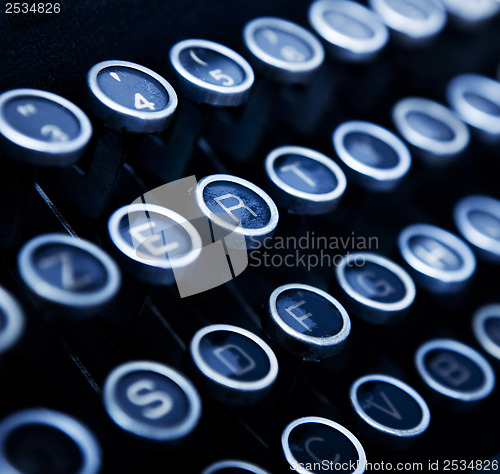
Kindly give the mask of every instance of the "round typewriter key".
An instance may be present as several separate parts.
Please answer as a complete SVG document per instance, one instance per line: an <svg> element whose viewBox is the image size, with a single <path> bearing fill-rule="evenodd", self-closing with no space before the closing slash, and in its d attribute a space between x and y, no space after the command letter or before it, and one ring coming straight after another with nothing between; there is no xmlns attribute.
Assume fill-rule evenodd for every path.
<svg viewBox="0 0 500 474"><path fill-rule="evenodd" d="M489 260L496 263L500 263L500 201L486 196L475 195L466 197L459 201L456 205L454 211L454 217L455 223L461 235L472 245L477 249L479 254Z"/></svg>
<svg viewBox="0 0 500 474"><path fill-rule="evenodd" d="M249 94L254 81L254 74L252 68L243 57L225 46L214 42L200 39L188 39L175 44L170 51L170 59L184 94L193 101L218 106L238 106L245 102Z"/></svg>
<svg viewBox="0 0 500 474"><path fill-rule="evenodd" d="M439 34L443 29L447 20L447 14L442 4L435 0L402 0L398 1L388 0L370 0L370 6L382 19L385 24L394 32L400 41L412 46L417 45L424 44Z"/></svg>
<svg viewBox="0 0 500 474"><path fill-rule="evenodd" d="M69 101L55 94L49 92L31 89L15 89L0 94L0 134L6 154L17 160L40 166L68 166L74 164L82 155L92 135L92 128L89 119L79 108Z"/></svg>
<svg viewBox="0 0 500 474"><path fill-rule="evenodd" d="M201 474L264 474L268 474L268 472L253 464L244 461L234 460L224 460L212 464L205 469Z"/></svg>
<svg viewBox="0 0 500 474"><path fill-rule="evenodd" d="M406 174L411 166L411 156L405 144L395 135L386 129L373 123L358 121L347 121L337 127L332 136L333 145L337 154L346 166L348 171L354 179L367 189L374 191L389 191L395 188Z"/></svg>
<svg viewBox="0 0 500 474"><path fill-rule="evenodd" d="M98 63L89 70L87 77L88 86L90 91L90 103L94 112L108 127L121 131L143 133L153 133L165 130L170 122L177 105L177 96L171 85L162 77L153 71L143 66L127 61L111 60Z"/></svg>
<svg viewBox="0 0 500 474"><path fill-rule="evenodd" d="M23 311L17 301L4 289L0 286L0 355L14 346L20 338L24 330L25 322Z"/></svg>
<svg viewBox="0 0 500 474"><path fill-rule="evenodd" d="M351 403L356 413L372 430L371 434L375 434L382 441L389 443L394 447L406 447L408 442L414 440L428 428L430 420L430 411L424 399L412 388L397 378L380 374L370 374L357 379L351 387L350 392Z"/></svg>
<svg viewBox="0 0 500 474"><path fill-rule="evenodd" d="M271 388L278 374L278 361L273 351L263 340L250 331L235 326L218 324L204 327L195 334L190 344L189 352L201 386L215 399L237 405L251 405L265 397Z"/></svg>
<svg viewBox="0 0 500 474"><path fill-rule="evenodd" d="M478 352L463 343L450 339L433 339L420 346L415 355L415 361L418 372L426 384L441 395L464 402L474 402L486 398L493 391L495 384L495 375L488 361Z"/></svg>
<svg viewBox="0 0 500 474"><path fill-rule="evenodd" d="M491 304L482 307L473 315L472 326L474 334L481 347L492 356L500 360L500 304Z"/></svg>
<svg viewBox="0 0 500 474"><path fill-rule="evenodd" d="M0 471L4 474L32 474L39 473L62 474L97 474L101 467L101 449L94 436L82 423L63 413L45 409L29 409L11 414L0 422Z"/></svg>
<svg viewBox="0 0 500 474"><path fill-rule="evenodd" d="M121 280L120 271L112 259L102 250L93 243L62 234L45 234L32 239L23 246L18 255L18 270L23 281L33 293L47 302L72 310L72 315L76 312L84 314L94 313L111 300L119 290Z"/></svg>
<svg viewBox="0 0 500 474"><path fill-rule="evenodd" d="M174 272L190 265L197 259L201 252L201 238L194 226L183 217L173 211L158 205L146 204L133 204L120 208L113 213L108 222L108 230L112 241L119 251L119 255L126 269L139 279L146 282L161 285L169 285L175 281Z"/></svg>
<svg viewBox="0 0 500 474"><path fill-rule="evenodd" d="M133 361L118 366L107 376L103 390L103 403L108 414L111 418L120 428L137 436L151 440L164 442L177 440L184 437L193 431L197 424L201 415L201 401L196 389L186 377L173 369L160 363L148 361Z"/></svg>
<svg viewBox="0 0 500 474"><path fill-rule="evenodd" d="M341 263L336 268L336 274L340 287L345 294L352 308L352 313L369 322L376 324L385 324L401 317L413 303L416 293L415 285L407 272L387 258L368 252L351 253L343 258Z"/></svg>
<svg viewBox="0 0 500 474"><path fill-rule="evenodd" d="M394 107L392 113L394 123L398 131L415 149L422 159L431 165L439 166L447 163L461 154L469 144L470 136L468 127L449 109L436 102L424 98L410 97L400 100Z"/></svg>
<svg viewBox="0 0 500 474"><path fill-rule="evenodd" d="M328 466L333 472L350 472L354 474L361 474L365 472L366 466L366 454L358 439L346 428L335 422L325 418L311 416L294 420L284 430L281 438L282 448L286 459L292 469L301 474L320 473L316 466Z"/></svg>
<svg viewBox="0 0 500 474"><path fill-rule="evenodd" d="M276 288L269 297L266 318L263 325L270 337L288 350L309 359L320 359L330 357L339 351L349 335L351 323L348 314L340 303L326 292L312 286L301 284L288 284Z"/></svg>
<svg viewBox="0 0 500 474"><path fill-rule="evenodd" d="M493 18L500 11L500 6L497 0L440 0L447 10L451 18L460 26L467 29L473 29L482 25L487 21Z"/></svg>
<svg viewBox="0 0 500 474"><path fill-rule="evenodd" d="M325 214L335 209L346 188L346 178L341 168L328 157L312 149L293 146L284 146L274 150L266 156L265 165L266 174L271 183L275 200L294 214Z"/></svg>
<svg viewBox="0 0 500 474"><path fill-rule="evenodd" d="M243 37L246 45L260 70L269 77L285 83L307 83L324 61L324 51L322 45L315 36L301 26L283 19L270 17L252 19L244 28Z"/></svg>
<svg viewBox="0 0 500 474"><path fill-rule="evenodd" d="M399 249L402 256L411 269L417 283L434 293L453 293L461 290L472 276L476 267L476 260L470 248L460 239L450 232L435 226L424 224L415 224L404 229L400 234L398 240Z"/></svg>
<svg viewBox="0 0 500 474"><path fill-rule="evenodd" d="M463 121L475 129L478 133L479 138L486 142L495 143L500 142L500 82L490 78L475 74L463 74L455 77L449 82L446 92L448 101L451 107Z"/></svg>
<svg viewBox="0 0 500 474"><path fill-rule="evenodd" d="M230 231L245 238L247 248L258 246L260 242L272 234L277 225L279 217L276 205L272 199L261 189L249 181L231 175L219 174L205 177L199 181L195 194L196 201L203 214L207 216L214 225L223 232Z"/></svg>
<svg viewBox="0 0 500 474"><path fill-rule="evenodd" d="M314 30L326 41L332 53L343 60L351 62L364 62L372 60L387 44L389 37L387 28L371 10L353 1L347 0L315 0L309 8L309 21Z"/></svg>

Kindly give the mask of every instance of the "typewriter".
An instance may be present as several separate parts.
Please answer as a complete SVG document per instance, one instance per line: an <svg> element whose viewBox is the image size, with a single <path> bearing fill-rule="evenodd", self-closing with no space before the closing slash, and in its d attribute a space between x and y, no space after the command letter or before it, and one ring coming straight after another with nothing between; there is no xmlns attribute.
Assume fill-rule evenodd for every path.
<svg viewBox="0 0 500 474"><path fill-rule="evenodd" d="M4 3L0 17L0 194L0 473L301 473L390 471L497 472L500 459L498 380L500 359L500 2L493 0L337 0L241 2L53 0Z"/></svg>

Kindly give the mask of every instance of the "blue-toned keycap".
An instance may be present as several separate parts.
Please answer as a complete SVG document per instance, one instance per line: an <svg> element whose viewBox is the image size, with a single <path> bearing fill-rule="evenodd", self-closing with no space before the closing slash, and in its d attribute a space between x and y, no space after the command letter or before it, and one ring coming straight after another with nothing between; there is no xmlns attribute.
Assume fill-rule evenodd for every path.
<svg viewBox="0 0 500 474"><path fill-rule="evenodd" d="M488 77L475 74L462 74L453 78L448 84L446 91L447 100L451 107L460 118L466 123L472 127L479 139L488 143L496 143L500 142L500 82Z"/></svg>
<svg viewBox="0 0 500 474"><path fill-rule="evenodd" d="M370 0L370 6L381 18L384 23L391 29L391 31L400 42L410 46L419 46L426 45L441 32L446 24L447 18L446 11L440 2L436 0L400 0L396 1L388 0Z"/></svg>
<svg viewBox="0 0 500 474"><path fill-rule="evenodd" d="M492 356L500 360L500 304L488 304L478 309L474 314L472 321L472 327L474 335L482 348Z"/></svg>
<svg viewBox="0 0 500 474"><path fill-rule="evenodd" d="M441 0L453 21L462 28L468 30L474 30L481 27L489 20L490 20L496 16L500 10L500 6L498 0Z"/></svg>
<svg viewBox="0 0 500 474"><path fill-rule="evenodd" d="M430 411L424 399L411 387L397 378L381 374L370 374L357 379L350 388L350 401L356 413L366 425L367 436L371 435L380 442L390 447L396 448L406 448L428 429L430 418Z"/></svg>
<svg viewBox="0 0 500 474"><path fill-rule="evenodd" d="M194 386L185 376L173 369L160 363L148 361L133 361L118 366L107 376L103 389L103 401L106 411L115 424L124 430L136 436L150 440L164 442L174 441L185 437L195 429L201 415L201 403L200 398Z"/></svg>
<svg viewBox="0 0 500 474"><path fill-rule="evenodd" d="M454 216L455 224L462 236L472 245L479 255L489 261L497 263L500 262L500 201L491 197L479 195L473 195L461 199L456 205L454 211Z"/></svg>
<svg viewBox="0 0 500 474"><path fill-rule="evenodd" d="M202 247L201 237L193 225L182 216L175 212L159 205L147 203L143 204L135 203L118 209L111 216L108 222L108 231L111 239L116 247L118 257L126 269L140 280L159 285L169 285L175 281L175 272L189 267L200 255Z"/></svg>
<svg viewBox="0 0 500 474"><path fill-rule="evenodd" d="M324 50L318 39L306 29L294 23L280 18L268 17L262 17L251 20L244 28L243 37L245 44L251 54L256 67L264 74L283 83L307 83L324 61Z"/></svg>
<svg viewBox="0 0 500 474"><path fill-rule="evenodd" d="M350 472L354 474L361 474L365 472L366 466L366 454L358 439L347 429L338 423L322 417L311 416L293 420L283 431L281 440L283 452L286 460L294 471L303 474L319 471L313 467L315 462L322 466L326 466L334 472Z"/></svg>
<svg viewBox="0 0 500 474"><path fill-rule="evenodd" d="M45 234L29 240L21 249L18 255L18 271L23 281L32 292L44 301L60 307L65 310L71 310L71 315L81 315L94 314L114 298L119 289L121 281L120 271L112 259L102 250L93 243L63 234Z"/></svg>
<svg viewBox="0 0 500 474"><path fill-rule="evenodd" d="M462 154L470 142L470 135L468 127L460 120L456 116L451 110L436 102L428 99L415 97L408 97L397 102L392 111L393 121L398 131L413 148L418 156L428 164L434 166L445 165Z"/></svg>
<svg viewBox="0 0 500 474"><path fill-rule="evenodd" d="M220 174L208 176L200 180L195 192L196 201L202 213L210 219L214 236L230 232L245 238L247 249L259 246L261 241L272 234L277 225L279 217L276 205L267 193L249 181L230 175Z"/></svg>
<svg viewBox="0 0 500 474"><path fill-rule="evenodd" d="M489 363L480 353L468 346L458 341L450 339L433 339L420 346L415 355L415 361L418 372L426 384L432 389L439 394L461 402L470 403L479 401L489 396L495 387L495 375Z"/></svg>
<svg viewBox="0 0 500 474"><path fill-rule="evenodd" d="M32 89L16 89L0 94L0 138L6 154L17 160L40 166L68 166L74 164L83 154L92 134L91 123L83 111L69 101L53 93Z"/></svg>
<svg viewBox="0 0 500 474"><path fill-rule="evenodd" d="M0 355L12 348L18 342L22 335L25 325L25 320L23 310L17 301L4 289L0 286Z"/></svg>
<svg viewBox="0 0 500 474"><path fill-rule="evenodd" d="M65 414L55 411L42 408L38 409L29 409L11 414L0 422L0 472L7 474L34 473L66 474L70 473L87 474L98 474L101 470L101 450L99 444L90 430L78 420Z"/></svg>
<svg viewBox="0 0 500 474"><path fill-rule="evenodd" d="M194 368L199 386L214 399L236 405L250 405L256 403L268 394L278 374L278 361L273 351L264 341L253 333L242 328L230 325L217 324L202 328L195 334L190 344L189 352Z"/></svg>
<svg viewBox="0 0 500 474"><path fill-rule="evenodd" d="M312 27L326 43L328 50L335 56L345 61L354 62L366 62L374 59L377 55L387 44L389 37L388 29L371 10L356 2L348 0L315 0L309 8L309 21Z"/></svg>
<svg viewBox="0 0 500 474"><path fill-rule="evenodd" d="M271 338L288 350L305 358L314 359L320 359L329 357L337 353L342 347L349 335L351 325L349 317L345 309L339 302L326 292L312 286L301 284L288 284L276 288L269 297L267 312L263 325L266 331Z"/></svg>
<svg viewBox="0 0 500 474"><path fill-rule="evenodd" d="M373 191L392 191L407 173L411 165L411 155L405 144L395 135L386 129L373 123L360 121L349 121L341 124L335 130L332 137L335 152L344 164L347 174L364 187Z"/></svg>
<svg viewBox="0 0 500 474"><path fill-rule="evenodd" d="M475 272L476 260L472 251L460 238L445 230L435 226L424 224L414 224L404 229L400 234L398 240L399 251L408 266L417 283L423 287L434 293L454 293L462 290Z"/></svg>
<svg viewBox="0 0 500 474"><path fill-rule="evenodd" d="M188 39L175 44L170 51L170 60L179 82L179 87L188 98L196 102L205 103L216 106L238 106L245 102L249 94L254 81L254 74L252 68L244 58L234 51L227 47L215 42L199 39Z"/></svg>
<svg viewBox="0 0 500 474"><path fill-rule="evenodd" d="M224 460L212 464L203 470L202 474L269 474L268 472L259 467L255 465L245 461L235 460Z"/></svg>
<svg viewBox="0 0 500 474"><path fill-rule="evenodd" d="M121 131L141 133L151 133L163 131L168 127L177 106L177 96L173 88L163 77L146 67L127 61L110 60L96 64L88 72L87 79L90 95L90 104L95 114L104 121L106 126Z"/></svg>
<svg viewBox="0 0 500 474"><path fill-rule="evenodd" d="M369 322L376 324L384 324L389 323L403 316L415 299L416 291L413 281L405 270L387 258L368 252L357 252L345 256L336 268L336 274L339 285L345 296L347 305L352 313Z"/></svg>
<svg viewBox="0 0 500 474"><path fill-rule="evenodd" d="M272 189L271 194L277 203L287 208L291 213L300 214L322 214L327 213L335 209L346 188L346 178L340 167L328 157L314 150L308 148L292 146L284 146L273 150L266 158L265 163L266 174Z"/></svg>

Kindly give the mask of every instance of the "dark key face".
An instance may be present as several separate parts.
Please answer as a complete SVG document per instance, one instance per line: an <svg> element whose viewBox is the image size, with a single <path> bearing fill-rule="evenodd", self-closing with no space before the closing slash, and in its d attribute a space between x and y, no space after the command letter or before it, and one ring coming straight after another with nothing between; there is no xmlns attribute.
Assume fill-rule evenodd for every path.
<svg viewBox="0 0 500 474"><path fill-rule="evenodd" d="M245 71L233 60L220 52L205 48L199 47L190 47L180 52L179 59L183 68L197 79L207 83L219 86L230 87L241 85L246 79Z"/></svg>
<svg viewBox="0 0 500 474"><path fill-rule="evenodd" d="M495 375L489 363L481 354L465 344L449 339L435 339L423 344L416 352L416 365L421 376L428 385L441 394L465 402L473 402L489 396L495 385Z"/></svg>
<svg viewBox="0 0 500 474"><path fill-rule="evenodd" d="M344 145L346 149L351 155L355 159L366 165L374 168L387 169L393 168L398 165L400 159L394 149L378 138L368 134L360 132L351 132L344 137Z"/></svg>
<svg viewBox="0 0 500 474"><path fill-rule="evenodd" d="M45 300L63 307L88 311L96 311L115 296L119 288L121 280L119 270L113 260L103 251L92 243L62 234L46 234L34 238L24 245L18 255L18 268L25 284L36 294Z"/></svg>
<svg viewBox="0 0 500 474"><path fill-rule="evenodd" d="M268 356L264 350L251 339L243 335L230 331L219 330L207 334L199 341L199 355L204 362L212 370L216 372L219 376L240 382L255 382L264 379L269 373L271 369L271 363Z"/></svg>
<svg viewBox="0 0 500 474"><path fill-rule="evenodd" d="M169 105L171 99L162 84L150 75L138 70L122 66L115 66L102 69L97 76L97 85L106 96L116 103L127 108L144 112L155 112L160 111Z"/></svg>
<svg viewBox="0 0 500 474"><path fill-rule="evenodd" d="M0 287L0 354L8 350L17 343L23 332L25 323L25 319L22 309L15 299L5 290Z"/></svg>
<svg viewBox="0 0 500 474"><path fill-rule="evenodd" d="M329 301L320 295L303 289L292 289L279 294L276 300L276 309L281 319L289 326L296 331L300 333L315 337L330 337L338 333L342 329L344 322L339 310Z"/></svg>
<svg viewBox="0 0 500 474"><path fill-rule="evenodd" d="M471 91L464 93L464 99L471 105L479 111L485 114L500 118L500 101L497 103L492 100L487 96L478 94Z"/></svg>
<svg viewBox="0 0 500 474"><path fill-rule="evenodd" d="M485 331L493 343L500 349L500 315L490 315L492 316L485 319L484 323L484 327Z"/></svg>
<svg viewBox="0 0 500 474"><path fill-rule="evenodd" d="M500 218L497 216L482 210L472 210L468 215L471 224L477 231L494 240L500 243ZM499 208L500 211L500 205Z"/></svg>
<svg viewBox="0 0 500 474"><path fill-rule="evenodd" d="M123 364L116 368L108 375L103 389L104 403L107 412L114 422L123 429L138 436L159 441L166 441L182 438L191 432L196 425L200 416L201 408L199 397L191 382L181 374L170 368L156 362L136 361Z"/></svg>
<svg viewBox="0 0 500 474"><path fill-rule="evenodd" d="M47 244L38 248L32 256L32 264L40 280L53 287L68 292L86 294L91 294L97 292L106 284L108 277L105 267L99 260L84 250L75 247L59 244Z"/></svg>
<svg viewBox="0 0 500 474"><path fill-rule="evenodd" d="M276 26L269 25L264 27L258 28L254 31L254 40L260 49L267 54L279 60L286 61L292 63L299 63L308 61L312 58L314 53L312 48L301 38Z"/></svg>
<svg viewBox="0 0 500 474"><path fill-rule="evenodd" d="M28 137L45 142L65 142L76 139L80 136L81 130L80 122L71 111L61 105L47 98L37 97L28 94L10 99L4 106L3 115L8 124L18 132Z"/></svg>
<svg viewBox="0 0 500 474"><path fill-rule="evenodd" d="M120 409L136 421L154 427L174 427L183 422L189 413L190 403L183 390L172 380L162 375L149 371L135 371L122 377L115 386L115 399Z"/></svg>
<svg viewBox="0 0 500 474"><path fill-rule="evenodd" d="M446 123L428 114L418 111L408 112L406 116L407 122L414 130L420 134L439 141L451 141L455 139L456 135L453 129Z"/></svg>
<svg viewBox="0 0 500 474"><path fill-rule="evenodd" d="M319 194L326 194L334 191L338 184L338 180L331 170L319 162L300 155L290 154L279 156L273 163L274 171L280 180L292 188L304 193Z"/></svg>
<svg viewBox="0 0 500 474"><path fill-rule="evenodd" d="M367 380L357 387L355 395L360 408L371 420L379 425L382 430L387 431L396 435L400 432L407 432L416 429L422 422L424 417L424 413L421 406L411 394L405 389L387 381L370 379L367 375Z"/></svg>
<svg viewBox="0 0 500 474"><path fill-rule="evenodd" d="M33 424L19 427L11 433L6 441L5 450L9 463L21 472L28 474L73 474L78 472L82 467L83 458L80 450L71 438L61 431L50 426Z"/></svg>
<svg viewBox="0 0 500 474"><path fill-rule="evenodd" d="M329 420L323 421L315 421L325 419L314 417L310 417L297 420L286 428L282 440L284 451L291 468L296 470L300 467L307 470L306 472L320 473L327 468L333 471L340 472L359 473L364 471L362 467L365 457L363 449L355 437L343 427Z"/></svg>
<svg viewBox="0 0 500 474"><path fill-rule="evenodd" d="M454 249L450 246L439 240L426 236L420 235L416 235L409 240L409 248L417 258L430 267L449 272L457 271L463 267L464 263L462 256Z"/></svg>
<svg viewBox="0 0 500 474"><path fill-rule="evenodd" d="M268 204L263 197L247 187L237 183L228 181L213 181L205 186L202 195L204 202L210 211L231 225L236 226L240 224L243 229L260 229L266 227L271 219L271 211Z"/></svg>

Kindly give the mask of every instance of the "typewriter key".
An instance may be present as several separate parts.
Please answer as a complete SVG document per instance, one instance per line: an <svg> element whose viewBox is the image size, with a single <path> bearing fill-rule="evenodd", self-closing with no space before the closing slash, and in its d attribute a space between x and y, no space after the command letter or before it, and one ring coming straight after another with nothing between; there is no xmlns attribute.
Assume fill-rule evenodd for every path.
<svg viewBox="0 0 500 474"><path fill-rule="evenodd" d="M201 401L196 389L186 377L173 369L157 362L143 361L135 361L123 364L117 367L108 375L103 388L103 403L108 414L117 425L124 430L134 435L151 440L163 442L174 441L185 437L195 429L201 415Z"/></svg>
<svg viewBox="0 0 500 474"><path fill-rule="evenodd" d="M95 314L116 295L119 289L121 280L120 271L112 259L102 250L93 243L63 234L46 234L34 238L27 242L21 249L18 255L18 271L25 285L38 297L46 302L57 306L65 310L71 311L71 315L86 315Z"/></svg>
<svg viewBox="0 0 500 474"><path fill-rule="evenodd" d="M349 121L341 124L335 129L332 138L335 151L346 167L347 173L362 186L372 191L392 191L407 173L411 165L411 156L405 144L395 135L386 129L373 123L358 121Z"/></svg>
<svg viewBox="0 0 500 474"><path fill-rule="evenodd" d="M447 21L447 14L442 4L435 0L405 0L394 2L387 0L370 0L370 6L381 18L384 23L390 28L400 42L412 46L425 45L442 31Z"/></svg>
<svg viewBox="0 0 500 474"><path fill-rule="evenodd" d="M311 416L297 419L290 423L283 432L281 440L284 455L291 469L301 474L308 474L315 471L307 467L319 463L323 466L328 466L333 471L343 471L361 474L365 472L366 466L366 454L358 439L346 428L335 422L325 418Z"/></svg>
<svg viewBox="0 0 500 474"><path fill-rule="evenodd" d="M336 268L336 272L338 283L346 298L346 304L352 313L365 320L374 324L384 324L389 323L403 316L415 299L416 291L413 281L407 272L387 258L368 252L351 253L343 258L341 263Z"/></svg>
<svg viewBox="0 0 500 474"><path fill-rule="evenodd" d="M4 289L0 286L0 355L7 351L15 345L21 337L24 330L25 322L23 311L17 301Z"/></svg>
<svg viewBox="0 0 500 474"><path fill-rule="evenodd" d="M170 59L179 81L179 86L187 98L199 103L204 103L216 106L239 106L247 99L254 81L254 74L252 69L245 59L232 50L220 44L210 41L198 39L188 39L175 44L170 51Z"/></svg>
<svg viewBox="0 0 500 474"><path fill-rule="evenodd" d="M480 27L487 21L495 17L500 10L500 7L497 0L441 0L453 21L461 27L465 29L474 29Z"/></svg>
<svg viewBox="0 0 500 474"><path fill-rule="evenodd" d="M424 399L412 388L397 378L380 374L370 374L357 379L351 387L350 392L351 403L356 413L370 429L366 436L375 437L381 442L391 447L398 448L406 448L428 429L430 418L430 411Z"/></svg>
<svg viewBox="0 0 500 474"><path fill-rule="evenodd" d="M479 352L460 342L450 339L435 339L427 342L419 347L415 355L415 362L417 370L427 386L442 395L459 401L469 403L481 400L489 396L495 387L495 375L489 363Z"/></svg>
<svg viewBox="0 0 500 474"><path fill-rule="evenodd" d="M4 474L13 474L39 472L55 474L65 474L69 473L84 474L97 474L101 468L101 449L93 434L79 421L63 413L45 409L29 409L11 414L0 422L0 471Z"/></svg>
<svg viewBox="0 0 500 474"><path fill-rule="evenodd" d="M409 97L401 100L394 107L392 113L393 121L398 131L406 141L412 145L418 155L428 164L434 166L439 166L447 164L462 153L469 144L470 137L469 130L465 124L455 116L452 111L438 103L424 98Z"/></svg>
<svg viewBox="0 0 500 474"><path fill-rule="evenodd" d="M273 351L263 340L248 330L231 325L217 324L204 327L195 333L189 347L189 353L199 385L214 399L236 405L252 405L259 401L267 395L276 379L278 372L278 361Z"/></svg>
<svg viewBox="0 0 500 474"><path fill-rule="evenodd" d="M177 96L171 85L162 77L153 71L141 65L126 61L111 60L98 63L89 70L87 80L90 93L90 104L95 114L104 121L105 125L119 131L142 133L153 133L163 131L169 124L177 106Z"/></svg>
<svg viewBox="0 0 500 474"><path fill-rule="evenodd" d="M496 263L500 263L500 201L486 196L475 195L466 197L459 201L456 205L454 211L454 216L455 224L461 234L477 251L479 255L492 262Z"/></svg>
<svg viewBox="0 0 500 474"><path fill-rule="evenodd" d="M248 462L236 460L224 460L212 464L205 469L201 474L265 474L269 474L268 472L255 465Z"/></svg>
<svg viewBox="0 0 500 474"><path fill-rule="evenodd" d="M474 314L472 322L472 327L474 335L482 348L492 356L500 360L500 304L489 304L478 309Z"/></svg>
<svg viewBox="0 0 500 474"><path fill-rule="evenodd" d="M262 17L251 20L244 28L243 36L245 44L251 54L256 67L258 71L270 78L280 82L293 84L309 82L314 74L321 65L324 59L324 51L321 44L314 35L300 26L284 19L269 17Z"/></svg>
<svg viewBox="0 0 500 474"><path fill-rule="evenodd" d="M293 146L284 146L274 150L266 156L265 165L266 174L272 186L273 196L277 203L287 208L289 212L296 214L325 214L335 209L346 188L346 178L340 167L328 157L311 149Z"/></svg>
<svg viewBox="0 0 500 474"><path fill-rule="evenodd" d="M349 335L351 326L349 317L343 306L328 293L312 286L301 284L288 284L276 288L271 294L268 301L267 312L262 326L271 338L288 350L308 359L320 359L329 357L339 352Z"/></svg>
<svg viewBox="0 0 500 474"><path fill-rule="evenodd" d="M31 89L16 89L0 94L0 136L4 150L13 159L39 166L68 166L74 164L82 155L90 139L92 132L91 123L85 114L76 106L69 101L53 93Z"/></svg>
<svg viewBox="0 0 500 474"><path fill-rule="evenodd" d="M371 10L353 1L347 0L315 0L309 8L309 21L312 27L326 43L329 50L333 55L345 61L354 62L365 62L373 60L376 56L387 44L389 37L388 29Z"/></svg>
<svg viewBox="0 0 500 474"><path fill-rule="evenodd" d="M472 276L476 267L476 260L470 248L460 239L450 232L435 226L424 224L414 224L404 229L400 234L398 240L399 251L412 272L416 282L433 293L456 293L464 287Z"/></svg>
<svg viewBox="0 0 500 474"><path fill-rule="evenodd" d="M231 232L245 238L247 248L253 248L272 234L277 225L279 217L277 208L274 202L263 190L246 180L233 176L222 174L206 176L199 181L195 194L196 201L203 214L210 219L214 234Z"/></svg>
<svg viewBox="0 0 500 474"><path fill-rule="evenodd" d="M146 203L142 204L137 203L122 207L115 211L111 216L108 222L108 231L111 239L118 252L117 253L124 267L137 278L145 282L160 285L169 285L175 282L175 272L187 268L197 259L201 252L202 246L201 238L195 227L182 216L173 211L159 205Z"/></svg>
<svg viewBox="0 0 500 474"><path fill-rule="evenodd" d="M479 139L487 143L500 143L500 82L488 77L475 74L463 74L455 77L449 82L446 91L447 98L448 102L452 108L462 120L474 129Z"/></svg>

